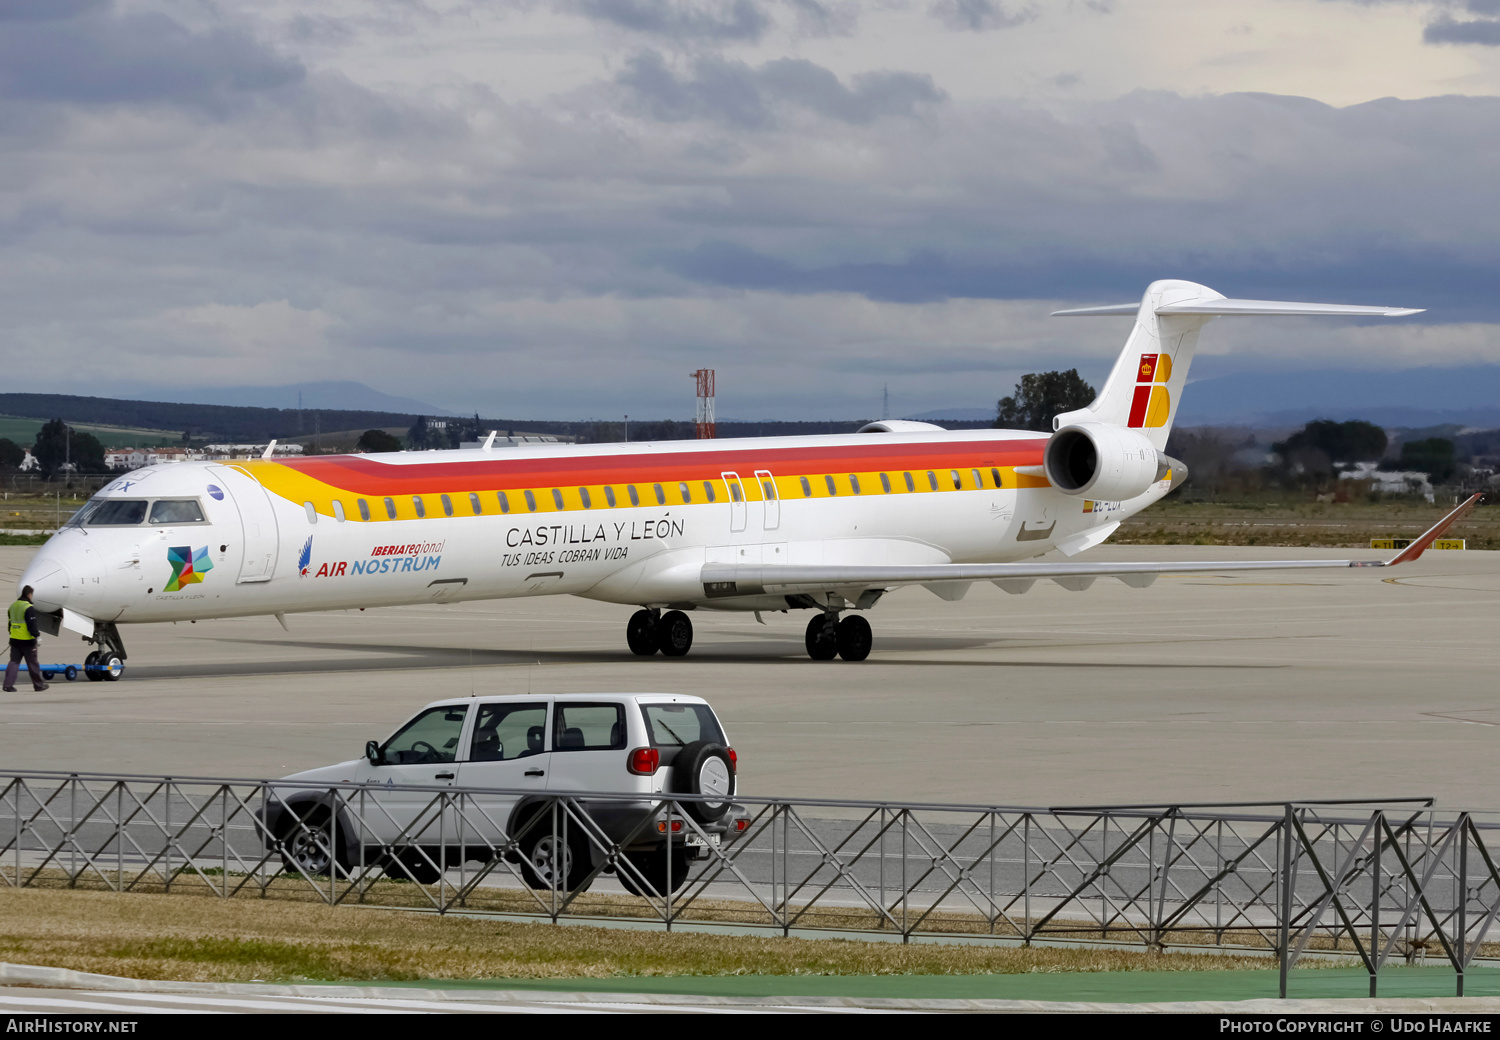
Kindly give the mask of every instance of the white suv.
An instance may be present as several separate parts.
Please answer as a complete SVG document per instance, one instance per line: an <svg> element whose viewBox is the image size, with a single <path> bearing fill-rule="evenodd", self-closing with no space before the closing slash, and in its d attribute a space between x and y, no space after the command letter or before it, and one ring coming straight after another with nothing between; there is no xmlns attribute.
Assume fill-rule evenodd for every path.
<svg viewBox="0 0 1500 1040"><path fill-rule="evenodd" d="M575 826L559 839L550 821L527 822L558 792L594 792L658 797L579 799L581 807L613 843L631 837L623 852L644 877L679 887L686 878L690 856L709 856L707 844L733 840L750 822L744 810L729 803L735 791L737 756L712 708L702 698L673 694L568 694L479 697L438 701L423 708L384 742L368 741L365 757L284 777L310 786L276 789L268 795L265 821L269 840L279 841L287 869L326 875L335 855L341 873L375 863L391 875L431 884L442 866L456 867L460 858L485 860L507 835L518 835L523 877L535 887L550 889L561 843L563 870L555 883L571 890L602 860L602 850ZM678 820L640 827L663 795L706 796L681 804L708 838ZM463 806L438 811L434 787L496 789L465 798ZM620 882L637 893L643 886L629 871L619 871ZM338 784L338 812L328 794Z"/></svg>

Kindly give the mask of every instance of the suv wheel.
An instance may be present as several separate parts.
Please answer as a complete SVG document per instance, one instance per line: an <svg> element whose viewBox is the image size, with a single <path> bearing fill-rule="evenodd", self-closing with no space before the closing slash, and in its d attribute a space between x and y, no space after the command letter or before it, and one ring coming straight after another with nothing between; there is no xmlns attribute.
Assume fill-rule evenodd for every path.
<svg viewBox="0 0 1500 1040"><path fill-rule="evenodd" d="M288 809L298 813L302 819L291 818L279 828L278 837L281 843L281 853L284 869L290 873L301 873L308 876L327 876L335 861L341 874L348 875L350 865L342 836L332 824L328 809L301 806Z"/></svg>
<svg viewBox="0 0 1500 1040"><path fill-rule="evenodd" d="M529 887L540 890L551 890L554 884L553 875L560 858L561 873L556 884L560 891L574 891L589 872L591 865L587 842L574 826L569 828L567 842L538 824L539 833L528 841L522 864L522 874Z"/></svg>

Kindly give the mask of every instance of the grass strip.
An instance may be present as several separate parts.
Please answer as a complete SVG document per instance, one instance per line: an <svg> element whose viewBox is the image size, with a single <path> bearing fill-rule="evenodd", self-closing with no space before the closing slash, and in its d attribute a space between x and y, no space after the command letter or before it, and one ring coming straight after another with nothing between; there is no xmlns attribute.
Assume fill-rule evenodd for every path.
<svg viewBox="0 0 1500 1040"><path fill-rule="evenodd" d="M1274 978L1273 963L1263 958L1083 948L997 948L972 945L767 938L524 923L254 899L225 900L165 895L0 888L0 960L130 977L194 981L394 981L647 978L669 976L856 977L1193 972L1239 969Z"/></svg>

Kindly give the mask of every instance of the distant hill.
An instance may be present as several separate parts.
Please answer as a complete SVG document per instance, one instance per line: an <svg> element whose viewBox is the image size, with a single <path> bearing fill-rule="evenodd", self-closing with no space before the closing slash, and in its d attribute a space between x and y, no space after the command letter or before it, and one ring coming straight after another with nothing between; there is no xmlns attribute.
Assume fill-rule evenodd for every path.
<svg viewBox="0 0 1500 1040"><path fill-rule="evenodd" d="M1393 371L1334 370L1270 373L1243 373L1193 381L1185 388L1177 422L1187 425L1229 425L1292 426L1320 417L1334 420L1365 419L1386 427L1417 427L1456 424L1479 427L1500 426L1500 365L1476 365L1447 368L1421 368Z"/></svg>
<svg viewBox="0 0 1500 1040"><path fill-rule="evenodd" d="M405 430L418 416L436 413L320 408L274 408L196 403L162 402L50 394L0 393L0 415L43 420L60 418L76 426L103 426L129 428L144 438L151 434L164 434L175 443L186 432L196 441L264 442L272 438L312 445L316 430L326 434L371 429ZM481 429L554 435L586 441L618 440L624 436L623 423L610 421L487 418L481 420ZM726 421L716 424L719 438L854 433L870 419L802 421ZM630 421L630 439L687 439L693 437L693 423L680 420ZM992 419L977 420L949 419L938 423L954 430L990 426Z"/></svg>
<svg viewBox="0 0 1500 1040"><path fill-rule="evenodd" d="M904 417L912 420L928 422L942 425L944 420L963 422L980 422L991 425L996 419L998 412L997 405L979 408L971 407L956 407L932 410L922 413Z"/></svg>
<svg viewBox="0 0 1500 1040"><path fill-rule="evenodd" d="M175 432L179 437L186 431L195 439L253 442L277 438L285 440L311 439L314 429L339 430L410 426L416 414L360 410L306 409L281 409L142 401L50 394L0 393L0 414L41 419L60 418L70 423L103 425Z"/></svg>
<svg viewBox="0 0 1500 1040"><path fill-rule="evenodd" d="M455 414L414 399L386 394L355 381L325 381L275 386L194 388L166 391L157 394L132 395L131 399L157 396L173 398L181 402L227 406L296 410L300 401L302 410L326 410L450 416Z"/></svg>

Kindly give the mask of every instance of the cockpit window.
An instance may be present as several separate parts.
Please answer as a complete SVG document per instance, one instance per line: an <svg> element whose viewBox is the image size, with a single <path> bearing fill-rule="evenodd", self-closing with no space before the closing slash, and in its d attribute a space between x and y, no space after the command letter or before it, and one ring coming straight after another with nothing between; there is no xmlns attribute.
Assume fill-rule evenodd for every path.
<svg viewBox="0 0 1500 1040"><path fill-rule="evenodd" d="M138 525L146 519L147 502L143 500L127 500L113 499L102 501L89 515L86 522L91 526L115 526Z"/></svg>
<svg viewBox="0 0 1500 1040"><path fill-rule="evenodd" d="M158 500L152 505L149 522L153 524L178 524L202 522L204 518L199 502L193 498L184 500Z"/></svg>

